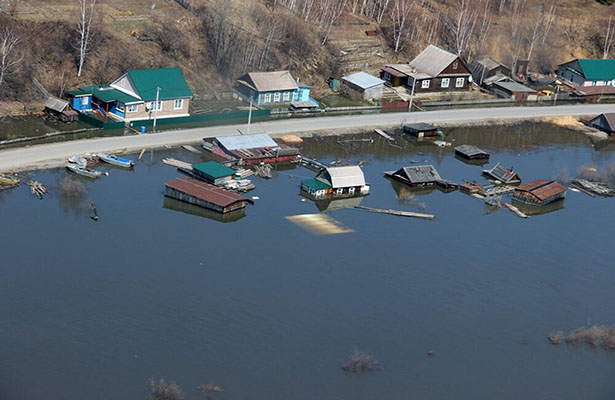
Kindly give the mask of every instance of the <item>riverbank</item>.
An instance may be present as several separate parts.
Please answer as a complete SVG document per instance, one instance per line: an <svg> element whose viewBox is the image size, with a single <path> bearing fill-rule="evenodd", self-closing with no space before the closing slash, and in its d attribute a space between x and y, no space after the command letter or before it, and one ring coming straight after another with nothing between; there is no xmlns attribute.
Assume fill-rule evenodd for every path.
<svg viewBox="0 0 615 400"><path fill-rule="evenodd" d="M543 107L513 107L494 109L479 109L449 110L407 113L393 113L295 119L254 123L251 128L251 133L266 132L275 137L290 134L305 137L315 134L324 135L336 135L348 133L355 133L359 130L377 128L390 129L400 127L403 123L422 122L437 124L491 124L495 122L509 121L514 122L550 117L577 116L590 116L612 111L613 105L593 104L586 105ZM162 148L187 144L199 143L204 137L229 136L246 131L246 125L242 124L173 131L151 134L100 138L54 143L0 151L0 172L10 172L57 167L63 165L66 158L73 154L80 154L102 152L112 152L118 149L122 149L128 152L136 152L142 149Z"/></svg>

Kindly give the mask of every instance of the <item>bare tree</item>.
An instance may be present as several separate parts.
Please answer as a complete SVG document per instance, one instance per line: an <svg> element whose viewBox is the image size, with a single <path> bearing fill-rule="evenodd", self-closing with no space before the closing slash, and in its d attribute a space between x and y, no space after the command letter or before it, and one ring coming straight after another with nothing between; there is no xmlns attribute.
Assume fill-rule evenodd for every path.
<svg viewBox="0 0 615 400"><path fill-rule="evenodd" d="M85 62L86 58L89 53L89 46L92 40L91 29L93 20L95 13L96 0L79 0L80 6L80 11L77 30L79 38L79 57L78 72L77 76L80 77L82 73L83 66Z"/></svg>
<svg viewBox="0 0 615 400"><path fill-rule="evenodd" d="M499 3L498 11L498 15L501 15L504 9L506 2L506 0L500 0Z"/></svg>
<svg viewBox="0 0 615 400"><path fill-rule="evenodd" d="M556 18L556 14L557 6L556 1L554 0L550 7L545 13L544 18L545 16L545 27L543 32L542 41L542 42L543 47L545 43L552 25Z"/></svg>
<svg viewBox="0 0 615 400"><path fill-rule="evenodd" d="M393 30L393 43L394 51L397 53L403 50L407 43L407 39L408 31L407 22L410 12L414 5L414 0L393 0L393 6L390 14Z"/></svg>
<svg viewBox="0 0 615 400"><path fill-rule="evenodd" d="M320 27L322 39L321 44L325 45L328 39L331 30L335 23L343 13L345 9L347 0L325 0L321 6L322 14L320 20Z"/></svg>
<svg viewBox="0 0 615 400"><path fill-rule="evenodd" d="M22 1L23 0L5 0L5 8L7 13L11 15L15 15L17 10L17 8Z"/></svg>
<svg viewBox="0 0 615 400"><path fill-rule="evenodd" d="M477 47L479 51L481 49L485 42L491 26L491 16L489 10L489 1L487 0L485 3L482 16L481 18L481 22L478 28L477 41Z"/></svg>
<svg viewBox="0 0 615 400"><path fill-rule="evenodd" d="M603 59L607 59L609 55L615 33L615 25L612 24L612 17L609 17L607 27L603 48Z"/></svg>
<svg viewBox="0 0 615 400"><path fill-rule="evenodd" d="M456 49L457 55L462 55L468 47L476 26L478 15L478 11L474 8L471 0L459 0L457 9L456 10L456 16L452 18L454 22L453 27L454 40Z"/></svg>
<svg viewBox="0 0 615 400"><path fill-rule="evenodd" d="M537 41L541 35L541 27L543 26L544 18L544 11L541 6L536 15L536 19L532 30L528 39L529 43L529 49L527 55L528 63L531 59L532 54L534 48Z"/></svg>
<svg viewBox="0 0 615 400"><path fill-rule="evenodd" d="M521 21L526 0L511 0L511 10L512 14L511 23L511 38L514 42L513 55L512 71L515 72L517 64L519 58L519 54L521 47Z"/></svg>
<svg viewBox="0 0 615 400"><path fill-rule="evenodd" d="M19 48L21 41L20 37L14 32L7 27L0 33L0 88L1 88L6 79L17 71L21 62L23 59L23 54Z"/></svg>
<svg viewBox="0 0 615 400"><path fill-rule="evenodd" d="M389 6L390 0L374 0L377 6L376 21L379 27L381 25L383 18L387 11Z"/></svg>

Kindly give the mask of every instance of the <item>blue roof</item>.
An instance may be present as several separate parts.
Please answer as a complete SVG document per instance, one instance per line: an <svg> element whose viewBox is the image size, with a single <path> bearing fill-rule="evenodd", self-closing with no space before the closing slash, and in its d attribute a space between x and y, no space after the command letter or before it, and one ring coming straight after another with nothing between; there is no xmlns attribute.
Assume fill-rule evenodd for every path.
<svg viewBox="0 0 615 400"><path fill-rule="evenodd" d="M226 150L250 149L257 148L270 147L274 148L279 146L268 134L262 134L239 135L235 136L216 137L216 139Z"/></svg>
<svg viewBox="0 0 615 400"><path fill-rule="evenodd" d="M368 89L372 87L384 84L384 81L372 75L368 74L364 72L358 72L353 74L342 77L342 79L351 83L363 89Z"/></svg>

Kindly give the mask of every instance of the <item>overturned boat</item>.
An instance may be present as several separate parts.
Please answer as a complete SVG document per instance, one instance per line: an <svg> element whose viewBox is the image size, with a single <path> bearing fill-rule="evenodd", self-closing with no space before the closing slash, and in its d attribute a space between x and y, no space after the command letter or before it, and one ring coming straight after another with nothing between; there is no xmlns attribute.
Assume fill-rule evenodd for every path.
<svg viewBox="0 0 615 400"><path fill-rule="evenodd" d="M79 175L94 179L98 178L103 174L99 171L87 169L84 165L80 165L72 163L68 163L66 166L67 169L72 172Z"/></svg>
<svg viewBox="0 0 615 400"><path fill-rule="evenodd" d="M128 168L132 168L135 164L132 160L126 159L119 157L114 154L110 154L100 153L102 154L97 154L97 156L100 160L109 164L121 167Z"/></svg>

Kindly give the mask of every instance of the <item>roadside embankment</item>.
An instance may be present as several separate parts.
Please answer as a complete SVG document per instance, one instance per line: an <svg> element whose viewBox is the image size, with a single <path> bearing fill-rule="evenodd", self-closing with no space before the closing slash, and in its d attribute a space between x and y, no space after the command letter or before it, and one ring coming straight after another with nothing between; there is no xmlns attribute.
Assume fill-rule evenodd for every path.
<svg viewBox="0 0 615 400"><path fill-rule="evenodd" d="M395 128L405 123L424 122L435 124L474 123L494 123L500 121L517 121L548 117L577 116L593 115L612 111L614 105L593 104L586 105L539 107L510 107L506 108L447 110L406 113L391 113L327 117L301 118L254 123L251 127L251 133L266 132L276 137L291 133L298 136L309 136L315 133L335 135L354 132L359 129L382 128ZM201 142L202 138L208 137L237 135L239 131L246 133L246 125L242 124L173 131L151 134L88 139L25 147L0 151L0 172L6 172L62 166L65 159L73 154L79 154L103 152L112 152L118 149L124 149L129 152L135 152L145 148L160 148Z"/></svg>

